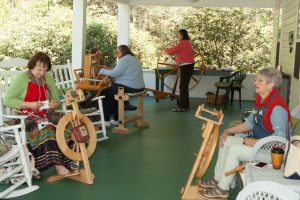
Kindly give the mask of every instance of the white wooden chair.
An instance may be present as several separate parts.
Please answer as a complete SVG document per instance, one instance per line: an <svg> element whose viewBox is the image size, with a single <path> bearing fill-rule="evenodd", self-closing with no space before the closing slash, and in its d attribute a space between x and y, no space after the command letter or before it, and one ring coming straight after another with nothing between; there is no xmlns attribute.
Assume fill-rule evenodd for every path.
<svg viewBox="0 0 300 200"><path fill-rule="evenodd" d="M300 195L285 186L275 182L269 181L257 181L259 182L255 182L248 185L238 194L237 199L238 200L298 200L300 199Z"/></svg>
<svg viewBox="0 0 300 200"><path fill-rule="evenodd" d="M16 70L16 67L23 67L27 66L28 60L20 58L13 58L5 60L4 60L0 62L0 113L5 116L0 118L0 124L2 124L10 120L15 119L19 119L21 120L22 132L21 137L23 143L27 142L26 141L25 124L25 118L27 117L21 116L16 114L14 109L8 107L4 107L2 104L2 97L3 97L6 90L9 86L11 82L15 77L15 76L23 71L19 70ZM6 131L7 134L9 134L9 131ZM14 134L12 131L10 133Z"/></svg>
<svg viewBox="0 0 300 200"><path fill-rule="evenodd" d="M40 187L32 185L32 171L30 163L28 151L26 145L25 127L24 122L26 116L22 116L20 115L16 116L10 115L6 115L2 112L6 110L2 103L2 97L0 93L0 135L5 138L12 137L15 141L15 145L12 146L11 150L0 157L0 168L6 171L6 173L0 173L0 182L4 181L8 179L14 178L14 183L11 185L6 185L4 190L1 186L0 199L7 198L17 197L35 191ZM14 125L10 125L10 126L5 123L5 119L13 119L21 119L21 123ZM21 189L17 189L26 182L26 187L22 187Z"/></svg>
<svg viewBox="0 0 300 200"><path fill-rule="evenodd" d="M69 62L65 65L56 65L52 66L52 72L55 79L57 85L59 89L66 91L68 89L76 89L76 87L74 75L71 66L70 62L68 61ZM100 96L93 99L91 100L94 101L98 101L98 108L97 110L90 113L86 113L85 115L89 117L95 116L99 116L100 120L92 123L96 126L99 127L100 124L101 128L102 129L97 129L96 133L101 136L98 136L97 141L100 141L108 139L106 131L106 127L105 125L103 107L102 100L105 96ZM68 112L65 103L64 99L61 99L63 104L63 111Z"/></svg>
<svg viewBox="0 0 300 200"><path fill-rule="evenodd" d="M16 67L23 67L27 66L28 60L20 58L12 58L10 59L2 60L0 63L0 91L2 95L3 95L6 89L9 85L12 79L19 73L21 73L21 71L16 69L18 68Z"/></svg>
<svg viewBox="0 0 300 200"><path fill-rule="evenodd" d="M28 60L21 58L9 58L11 59L6 59L0 62L0 68L8 68L23 67L27 66L28 62Z"/></svg>

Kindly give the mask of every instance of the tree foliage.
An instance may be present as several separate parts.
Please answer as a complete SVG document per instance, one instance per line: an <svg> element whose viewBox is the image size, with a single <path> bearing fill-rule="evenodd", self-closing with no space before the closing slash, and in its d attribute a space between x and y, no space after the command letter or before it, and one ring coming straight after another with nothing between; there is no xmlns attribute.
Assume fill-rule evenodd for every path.
<svg viewBox="0 0 300 200"><path fill-rule="evenodd" d="M207 65L232 66L254 72L257 68L269 65L270 61L272 34L272 10L263 9L219 8L198 8L139 6L132 6L131 23L130 28L131 32L130 45L133 51L140 59L144 67L151 68L156 66L157 57L164 48L174 45L177 41L176 36L179 29L184 28L189 31L196 54L201 51ZM36 51L43 51L49 54L55 64L65 63L71 56L72 14L72 0L53 0L46 1L14 0L12 4L8 4L6 0L0 0L0 59L7 57L17 57L30 58ZM100 47L104 53L105 62L109 65L113 66L116 60L115 53L117 34L117 5L111 1L101 0L88 0L86 50L92 47Z"/></svg>
<svg viewBox="0 0 300 200"><path fill-rule="evenodd" d="M219 66L233 66L251 71L255 71L258 67L264 67L270 63L272 32L272 20L271 22L272 10L244 9L239 8L235 9L221 8L216 9L204 8L200 9L191 9L186 13L184 18L183 27L187 27L191 35L192 40L196 49L201 51L206 62L206 63L211 65L215 64Z"/></svg>

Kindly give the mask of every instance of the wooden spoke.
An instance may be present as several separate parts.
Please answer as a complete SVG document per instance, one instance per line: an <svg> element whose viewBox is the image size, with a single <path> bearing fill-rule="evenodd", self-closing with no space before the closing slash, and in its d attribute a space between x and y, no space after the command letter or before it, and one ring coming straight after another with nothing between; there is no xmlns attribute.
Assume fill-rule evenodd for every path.
<svg viewBox="0 0 300 200"><path fill-rule="evenodd" d="M176 69L171 69L170 71L162 76L162 80L163 79L171 74L176 71L178 70Z"/></svg>
<svg viewBox="0 0 300 200"><path fill-rule="evenodd" d="M199 83L201 81L197 79L193 76L190 78L195 81L197 83Z"/></svg>
<svg viewBox="0 0 300 200"><path fill-rule="evenodd" d="M197 171L196 176L197 178L202 177L207 170L212 159L214 153L215 152L211 150L214 149L215 149L218 141L218 135L219 131L217 126L214 126L213 130L212 131L211 135L209 135L209 138L202 155L201 161Z"/></svg>
<svg viewBox="0 0 300 200"><path fill-rule="evenodd" d="M77 124L73 122L73 118L72 113L67 113L59 122L57 126L56 135L58 145L63 154L71 160L80 161L83 159L79 150L79 143L77 143L75 139L72 138L73 136L74 138L73 133L71 135L72 140L74 141L74 145L75 147L70 148L67 143L67 141L65 137L65 131L67 126L72 123L73 124ZM90 137L88 143L86 144L88 157L92 155L95 150L97 141L95 129L92 123L89 119L89 118L84 115L83 116L82 121L86 126Z"/></svg>

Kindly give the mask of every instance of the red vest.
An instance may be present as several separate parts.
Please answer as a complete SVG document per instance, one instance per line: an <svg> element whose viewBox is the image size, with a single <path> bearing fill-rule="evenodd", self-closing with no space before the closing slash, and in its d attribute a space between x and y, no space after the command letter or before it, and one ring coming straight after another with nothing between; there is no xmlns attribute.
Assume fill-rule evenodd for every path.
<svg viewBox="0 0 300 200"><path fill-rule="evenodd" d="M276 96L275 96L278 92L278 90L274 88L266 98L261 103L262 98L258 95L256 96L255 101L255 108L263 108L267 103L268 105L268 106L265 113L263 117L263 124L266 129L273 132L274 131L272 128L271 120L270 118L273 110L275 106L280 106L284 108L287 111L288 115L288 120L291 124L291 116L290 111L288 106L282 98L280 94L279 94ZM269 103L270 98L272 98L272 99ZM274 96L276 97L273 97Z"/></svg>

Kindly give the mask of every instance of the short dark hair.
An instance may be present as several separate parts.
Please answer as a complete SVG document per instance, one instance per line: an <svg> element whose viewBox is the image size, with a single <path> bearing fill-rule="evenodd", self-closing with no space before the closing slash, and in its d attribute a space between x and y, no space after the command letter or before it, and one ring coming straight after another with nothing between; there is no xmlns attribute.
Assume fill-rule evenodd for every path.
<svg viewBox="0 0 300 200"><path fill-rule="evenodd" d="M99 48L92 48L89 50L89 54L95 54L98 50L99 52Z"/></svg>
<svg viewBox="0 0 300 200"><path fill-rule="evenodd" d="M27 65L28 69L30 69L30 70L34 68L35 67L37 62L39 62L45 64L47 67L47 71L50 71L52 67L51 61L49 56L46 54L42 52L39 52L35 54L29 61Z"/></svg>
<svg viewBox="0 0 300 200"><path fill-rule="evenodd" d="M117 47L119 51L120 51L122 55L120 56L122 57L128 54L132 55L133 57L134 55L130 49L127 45L121 45Z"/></svg>
<svg viewBox="0 0 300 200"><path fill-rule="evenodd" d="M190 40L190 38L186 29L181 29L178 31L181 36L182 36L182 40Z"/></svg>

